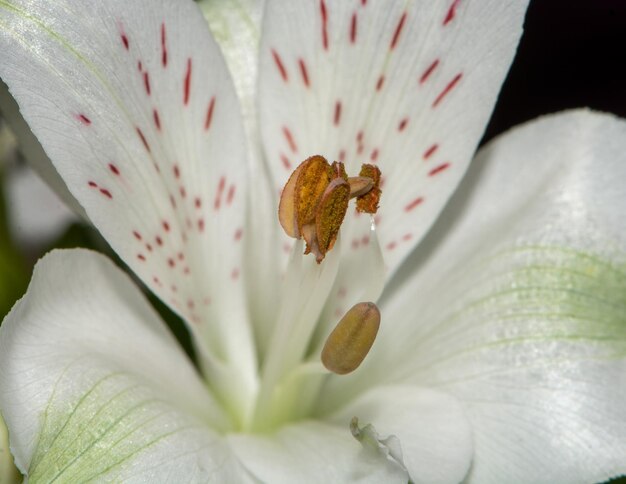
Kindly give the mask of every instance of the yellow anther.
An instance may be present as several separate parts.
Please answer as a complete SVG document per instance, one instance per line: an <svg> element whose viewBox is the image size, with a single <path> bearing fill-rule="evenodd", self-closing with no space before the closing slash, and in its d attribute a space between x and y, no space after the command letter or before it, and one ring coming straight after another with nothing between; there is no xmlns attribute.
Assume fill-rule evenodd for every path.
<svg viewBox="0 0 626 484"><path fill-rule="evenodd" d="M382 192L379 187L380 185L381 173L378 167L370 164L363 164L359 176L367 178L373 181L373 185L369 191L357 197L357 211L362 212L373 214L377 212L379 200Z"/></svg>
<svg viewBox="0 0 626 484"><path fill-rule="evenodd" d="M361 211L375 213L380 195L379 183L380 179L380 171L372 165L363 165L360 176L348 178L343 163L335 162L331 165L321 156L317 155L309 158L299 165L289 178L282 192L279 207L279 222L289 237L304 238L307 243L306 253L314 253L318 264L324 259L325 255L333 246L346 213L350 198L357 197L357 202L367 208L373 206L373 212L356 207ZM365 199L371 192L375 192L371 198Z"/></svg>
<svg viewBox="0 0 626 484"><path fill-rule="evenodd" d="M376 305L371 302L361 302L352 307L342 318L327 339L321 354L322 363L331 372L342 375L347 374L358 368L372 347L380 325L380 313Z"/></svg>

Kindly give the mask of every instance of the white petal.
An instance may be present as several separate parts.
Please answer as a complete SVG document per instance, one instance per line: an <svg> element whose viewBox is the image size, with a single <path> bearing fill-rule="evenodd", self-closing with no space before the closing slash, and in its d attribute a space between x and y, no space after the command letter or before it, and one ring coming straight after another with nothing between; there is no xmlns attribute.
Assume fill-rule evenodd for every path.
<svg viewBox="0 0 626 484"><path fill-rule="evenodd" d="M443 393L423 388L408 386L391 386L376 388L362 395L332 418L333 422L349 422L352 417L358 417L360 425L371 423L381 437L393 435L399 439L404 462L413 483L444 483L461 482L469 470L472 459L473 443L470 423L461 404L454 398Z"/></svg>
<svg viewBox="0 0 626 484"><path fill-rule="evenodd" d="M219 49L210 37L206 22L193 2L187 0L79 1L32 2L25 0L13 0L0 6L0 74L21 106L21 111L73 194L114 249L145 283L189 322L193 332L202 334L209 352L227 360L238 357L249 379L253 369L252 339L243 309L242 244L246 190L245 140L237 98Z"/></svg>
<svg viewBox="0 0 626 484"><path fill-rule="evenodd" d="M10 124L12 131L16 134L19 144L21 152L26 159L30 167L34 169L46 182L57 195L74 213L87 220L84 210L68 189L65 183L46 154L41 145L30 129L20 113L19 108L16 102L9 93L8 89L5 83L0 78L0 110L4 119Z"/></svg>
<svg viewBox="0 0 626 484"><path fill-rule="evenodd" d="M367 453L352 436L349 429L349 421L341 426L307 421L282 428L272 436L235 434L227 436L232 449L249 472L261 482L282 483L326 483L330 484L351 482L368 483L407 483L406 473L395 463L387 459Z"/></svg>
<svg viewBox="0 0 626 484"><path fill-rule="evenodd" d="M74 482L92 479L133 480L214 478L222 482L232 467L232 457L209 425L225 427L228 423L174 340L130 279L105 258L91 251L54 251L38 264L26 296L13 309L0 328L0 406L9 430L12 448L18 467L32 479L49 480L56 476Z"/></svg>
<svg viewBox="0 0 626 484"><path fill-rule="evenodd" d="M382 313L394 324L394 331L382 333L364 369L370 381L414 381L453 393L465 403L475 437L475 457L470 476L470 482L598 482L626 472L626 323L625 314L626 274L626 236L623 229L626 194L622 183L626 176L626 122L608 116L581 111L547 117L517 129L487 146L479 155L467 184L457 195L427 242L419 260L410 261L414 273L383 307Z"/></svg>
<svg viewBox="0 0 626 484"><path fill-rule="evenodd" d="M386 261L392 273L428 230L463 175L485 127L518 42L527 1L415 0L404 2L353 0L340 1L322 0L297 3L287 0L271 0L267 3L260 57L260 114L263 139L276 186L281 186L298 162L314 154L345 161L350 174L363 162L375 162L381 167L384 182L378 226Z"/></svg>

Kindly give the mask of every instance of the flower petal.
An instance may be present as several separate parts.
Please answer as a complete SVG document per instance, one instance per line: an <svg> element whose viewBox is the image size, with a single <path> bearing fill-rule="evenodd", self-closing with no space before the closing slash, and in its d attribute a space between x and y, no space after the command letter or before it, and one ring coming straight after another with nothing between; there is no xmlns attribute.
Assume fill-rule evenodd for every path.
<svg viewBox="0 0 626 484"><path fill-rule="evenodd" d="M623 188L626 171L626 122L609 116L580 111L543 118L515 130L492 143L480 153L466 185L453 200L434 232L425 241L424 252L408 266L414 273L397 293L392 293L381 311L397 326L381 335L364 369L369 381L343 383L337 391L350 393L373 381L413 381L452 393L465 403L475 436L475 457L469 482L599 482L626 472L626 355L626 237L623 230L626 193ZM397 355L406 355L400 364Z"/></svg>
<svg viewBox="0 0 626 484"><path fill-rule="evenodd" d="M100 1L96 0L35 3L23 0L0 1L0 76L7 82L25 117L71 191L109 243L150 288L193 325L192 331L202 334L209 351L229 360L235 352L252 368L251 336L243 309L242 243L246 189L245 142L238 102L223 59L198 8L189 0Z"/></svg>
<svg viewBox="0 0 626 484"><path fill-rule="evenodd" d="M464 173L485 127L520 36L527 0L510 2L464 0L391 2L362 0L338 1L323 0L295 3L288 0L271 0L267 3L260 57L260 107L261 129L269 163L277 187L281 187L292 169L304 158L316 154L345 162L349 173L356 173L361 162L374 162L380 166L384 178L383 195L378 219L379 235L391 274L431 226Z"/></svg>
<svg viewBox="0 0 626 484"><path fill-rule="evenodd" d="M27 295L13 308L0 329L0 406L10 432L12 450L19 468L33 480L52 480L56 476L68 481L103 480L161 480L165 476L185 480L214 478L222 482L234 466L232 456L208 425L225 426L227 421L172 337L130 279L103 257L87 250L54 251L37 264Z"/></svg>
<svg viewBox="0 0 626 484"><path fill-rule="evenodd" d="M335 483L351 482L370 483L407 483L406 472L393 462L384 458L366 453L350 433L348 422L343 427L317 422L306 421L281 428L276 434L268 436L258 435L232 434L227 437L231 447L242 463L255 478L262 482L281 483L318 483L322 482Z"/></svg>
<svg viewBox="0 0 626 484"><path fill-rule="evenodd" d="M417 483L442 483L461 482L469 470L472 461L473 447L471 427L462 405L455 398L440 392L412 386L382 386L374 389L366 393L331 418L335 422L349 422L352 417L356 416L361 424L371 423L381 437L393 435L399 439L404 463L409 472L411 481Z"/></svg>

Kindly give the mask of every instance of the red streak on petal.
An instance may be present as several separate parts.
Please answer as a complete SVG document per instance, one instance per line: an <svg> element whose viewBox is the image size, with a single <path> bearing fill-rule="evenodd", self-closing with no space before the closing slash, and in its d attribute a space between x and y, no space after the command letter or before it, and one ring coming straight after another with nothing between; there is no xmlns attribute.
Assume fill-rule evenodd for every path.
<svg viewBox="0 0 626 484"><path fill-rule="evenodd" d="M237 229L235 232L234 236L234 240L236 241L240 241L242 237L243 233L242 229Z"/></svg>
<svg viewBox="0 0 626 484"><path fill-rule="evenodd" d="M418 197L405 206L404 211L409 212L415 208L419 205L424 201L423 197Z"/></svg>
<svg viewBox="0 0 626 484"><path fill-rule="evenodd" d="M340 122L342 106L341 101L336 101L335 106L333 122L335 126L338 126Z"/></svg>
<svg viewBox="0 0 626 484"><path fill-rule="evenodd" d="M407 16L407 12L404 12L399 21L390 45L390 50L393 50L396 46L398 42L399 38L404 26Z"/></svg>
<svg viewBox="0 0 626 484"><path fill-rule="evenodd" d="M310 87L310 82L306 65L303 59L300 58L298 61L302 78L304 84L307 88Z"/></svg>
<svg viewBox="0 0 626 484"><path fill-rule="evenodd" d="M153 117L155 125L158 131L162 130L161 129L161 127L160 118L157 109L153 109Z"/></svg>
<svg viewBox="0 0 626 484"><path fill-rule="evenodd" d="M435 100L432 105L433 108L437 107L438 105L443 99L456 85L460 80L462 77L462 73L459 73L453 78Z"/></svg>
<svg viewBox="0 0 626 484"><path fill-rule="evenodd" d="M189 103L191 83L192 65L192 59L188 57L187 62L186 72L184 80L184 105L187 105Z"/></svg>
<svg viewBox="0 0 626 484"><path fill-rule="evenodd" d="M91 121L86 115L82 114L78 114L77 117L78 120L85 125L89 126L90 124L91 126Z"/></svg>
<svg viewBox="0 0 626 484"><path fill-rule="evenodd" d="M229 205L232 203L236 190L236 189L235 185L231 185L229 188L229 189L226 200L226 204Z"/></svg>
<svg viewBox="0 0 626 484"><path fill-rule="evenodd" d="M218 187L217 193L214 200L214 209L218 211L221 205L221 198L225 187L225 183L226 181L224 176L223 175L220 179Z"/></svg>
<svg viewBox="0 0 626 484"><path fill-rule="evenodd" d="M413 238L413 234L409 233L406 233L402 238L403 241L408 241L412 239Z"/></svg>
<svg viewBox="0 0 626 484"><path fill-rule="evenodd" d="M382 88L385 80L385 76L383 75L382 75L378 78L376 86L376 91L380 91Z"/></svg>
<svg viewBox="0 0 626 484"><path fill-rule="evenodd" d="M144 85L147 95L150 96L151 94L151 88L150 83L149 74L146 70L146 72L144 72Z"/></svg>
<svg viewBox="0 0 626 484"><path fill-rule="evenodd" d="M285 154L281 153L280 156L281 161L283 165L286 170L290 170L292 165L288 158L287 158Z"/></svg>
<svg viewBox="0 0 626 484"><path fill-rule="evenodd" d="M135 238L139 241L143 240L142 239L142 238L141 234L137 231L133 231L132 233Z"/></svg>
<svg viewBox="0 0 626 484"><path fill-rule="evenodd" d="M213 96L210 101L207 110L207 112L204 125L204 131L208 131L211 125L215 104L215 96Z"/></svg>
<svg viewBox="0 0 626 484"><path fill-rule="evenodd" d="M371 161L375 162L378 158L379 154L379 151L376 147L371 153L371 157L370 155Z"/></svg>
<svg viewBox="0 0 626 484"><path fill-rule="evenodd" d="M110 171L114 174L119 176L120 175L120 171L119 170L114 164L111 163L107 166L109 166Z"/></svg>
<svg viewBox="0 0 626 484"><path fill-rule="evenodd" d="M283 126L283 133L287 141L292 152L297 153L297 146L290 130L285 126Z"/></svg>
<svg viewBox="0 0 626 484"><path fill-rule="evenodd" d="M272 49L271 52L275 63L282 78L284 82L288 82L288 74L284 65L279 55L276 51L277 50Z"/></svg>
<svg viewBox="0 0 626 484"><path fill-rule="evenodd" d="M167 67L168 57L168 53L166 43L166 29L164 21L161 25L161 37L162 59L162 64L164 68Z"/></svg>
<svg viewBox="0 0 626 484"><path fill-rule="evenodd" d="M194 200L194 206L198 209L200 209L202 204L200 197L196 197Z"/></svg>
<svg viewBox="0 0 626 484"><path fill-rule="evenodd" d="M401 120L398 126L398 131L401 132L405 129L407 125L409 120L408 118L405 118Z"/></svg>
<svg viewBox="0 0 626 484"><path fill-rule="evenodd" d="M238 278L240 273L238 268L236 268L232 270L231 275L232 280L236 281Z"/></svg>
<svg viewBox="0 0 626 484"><path fill-rule="evenodd" d="M446 162L432 169L428 174L428 176L434 176L443 171L447 169L450 165L450 163Z"/></svg>
<svg viewBox="0 0 626 484"><path fill-rule="evenodd" d="M110 199L112 199L113 198L111 192L108 190L104 188L100 188L100 192L105 196Z"/></svg>
<svg viewBox="0 0 626 484"><path fill-rule="evenodd" d="M128 52L129 49L129 42L128 38L125 33L121 33L121 37L122 43L124 47Z"/></svg>
<svg viewBox="0 0 626 484"><path fill-rule="evenodd" d="M144 261L146 260L145 256L142 254L138 254L137 257L139 260Z"/></svg>
<svg viewBox="0 0 626 484"><path fill-rule="evenodd" d="M97 187L97 184L93 181L89 181L88 183L88 187L89 186L93 188Z"/></svg>
<svg viewBox="0 0 626 484"><path fill-rule="evenodd" d="M176 179L179 179L180 177L180 169L178 165L176 163L173 167L173 172Z"/></svg>
<svg viewBox="0 0 626 484"><path fill-rule="evenodd" d="M425 70L420 78L419 82L421 84L425 83L430 76L439 64L439 59L437 59L431 63L429 67Z"/></svg>
<svg viewBox="0 0 626 484"><path fill-rule="evenodd" d="M170 226L168 222L167 221L163 221L162 223L163 229L166 231L164 232L169 232L170 230Z"/></svg>
<svg viewBox="0 0 626 484"><path fill-rule="evenodd" d="M160 236L156 236L155 241L158 246L162 246L163 244L163 242Z"/></svg>
<svg viewBox="0 0 626 484"><path fill-rule="evenodd" d="M326 5L325 0L320 0L320 10L322 21L322 41L324 50L328 50L328 17Z"/></svg>
<svg viewBox="0 0 626 484"><path fill-rule="evenodd" d="M140 128L136 127L136 131L140 138L144 146L148 152L151 152L150 146L149 145L145 137L145 136Z"/></svg>
<svg viewBox="0 0 626 484"><path fill-rule="evenodd" d="M443 24L445 26L453 20L455 16L457 7L460 2L460 0L454 0L449 9L444 19Z"/></svg>
<svg viewBox="0 0 626 484"><path fill-rule="evenodd" d="M350 41L353 45L354 44L356 40L357 30L357 14L355 11L352 16L350 30Z"/></svg>
<svg viewBox="0 0 626 484"><path fill-rule="evenodd" d="M205 224L204 219L199 219L197 223L198 224L198 228L199 232L203 232L205 227Z"/></svg>
<svg viewBox="0 0 626 484"><path fill-rule="evenodd" d="M423 159L426 160L432 156L436 151L438 149L439 145L435 143L426 150L423 155Z"/></svg>
<svg viewBox="0 0 626 484"><path fill-rule="evenodd" d="M390 251L394 250L397 246L397 243L395 241L391 241L393 242L388 243L386 247L386 249Z"/></svg>

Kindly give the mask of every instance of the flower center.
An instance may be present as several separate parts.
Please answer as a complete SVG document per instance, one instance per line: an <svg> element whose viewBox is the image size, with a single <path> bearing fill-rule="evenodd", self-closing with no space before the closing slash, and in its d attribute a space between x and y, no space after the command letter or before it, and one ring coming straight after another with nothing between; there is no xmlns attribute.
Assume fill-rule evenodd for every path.
<svg viewBox="0 0 626 484"><path fill-rule="evenodd" d="M360 365L373 345L380 322L380 313L373 302L358 302L341 318L332 331L328 324L336 321L327 310L330 295L337 293L336 283L341 256L340 244L336 244L351 199L356 198L357 211L372 214L376 212L381 193L379 168L364 164L358 176L348 178L343 163L330 163L321 156L312 156L299 165L287 182L282 193L279 206L279 220L287 235L297 240L287 268L279 313L261 369L259 390L247 430L259 432L270 431L289 421L293 421L310 416L325 381L331 372L340 375L352 372ZM315 262L306 255L313 254Z"/></svg>

